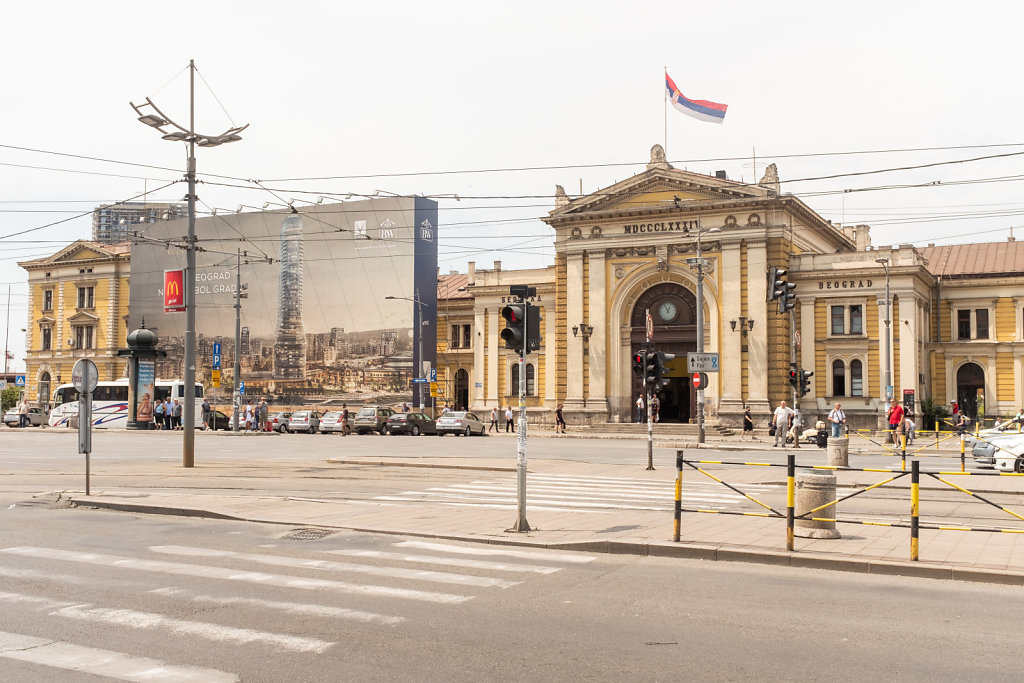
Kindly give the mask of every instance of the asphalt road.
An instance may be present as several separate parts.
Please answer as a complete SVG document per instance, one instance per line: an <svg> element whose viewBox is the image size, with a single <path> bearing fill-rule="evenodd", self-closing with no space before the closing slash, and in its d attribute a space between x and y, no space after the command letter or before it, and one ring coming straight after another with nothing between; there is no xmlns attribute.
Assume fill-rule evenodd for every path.
<svg viewBox="0 0 1024 683"><path fill-rule="evenodd" d="M1019 680L1024 658L1010 636L1024 596L1023 588L737 564L507 548L343 532L321 537L288 527L205 520L143 516L27 504L16 494L0 494L0 596L4 617L0 630L0 679L7 681L94 681L99 674L129 680L128 673L163 667L172 680L317 681L521 681L814 680ZM89 674L66 670L81 665Z"/></svg>

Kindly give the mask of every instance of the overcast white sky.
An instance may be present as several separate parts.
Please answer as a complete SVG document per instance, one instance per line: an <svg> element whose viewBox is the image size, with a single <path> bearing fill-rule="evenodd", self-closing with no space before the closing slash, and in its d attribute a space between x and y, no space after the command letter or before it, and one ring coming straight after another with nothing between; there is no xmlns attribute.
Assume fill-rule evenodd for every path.
<svg viewBox="0 0 1024 683"><path fill-rule="evenodd" d="M15 262L52 253L73 239L90 237L89 211L97 204L121 200L182 177L186 150L137 122L128 102L151 96L171 117L187 121L187 61L193 57L204 80L197 81L197 130L217 134L234 122L252 124L239 143L197 152L200 178L242 187L202 183L198 192L203 210L344 193L459 194L463 201L440 199L441 271L502 260L506 269L550 264L550 231L536 218L549 212L556 182L572 194L596 190L643 170L652 144L663 142L664 67L687 97L727 103L730 109L722 126L697 121L669 109L667 157L678 167L752 181L768 162L777 162L784 191L796 193L831 221L871 224L874 244L1003 241L1023 220L1024 136L1020 131L1019 34L1023 10L1008 2L645 2L517 2L499 6L477 2L322 2L85 3L64 1L6 6L0 53L6 66L0 122L0 308L6 309L6 285L11 285L10 346L23 368L27 275ZM796 179L996 155L1022 155L925 169L800 182ZM790 155L999 144L989 148L802 157ZM164 170L24 151L18 147L168 168ZM149 196L153 201L179 201L187 191L182 183ZM844 193L846 189L942 182L926 188ZM274 194L249 183L217 180L204 173L262 181ZM550 170L478 172L523 167L564 167ZM1020 179L948 185L1011 176Z"/></svg>

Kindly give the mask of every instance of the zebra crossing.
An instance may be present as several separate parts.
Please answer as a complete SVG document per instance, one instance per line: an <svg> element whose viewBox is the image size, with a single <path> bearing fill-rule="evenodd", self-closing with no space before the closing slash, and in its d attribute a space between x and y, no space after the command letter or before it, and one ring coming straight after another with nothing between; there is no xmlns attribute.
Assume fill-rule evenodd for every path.
<svg viewBox="0 0 1024 683"><path fill-rule="evenodd" d="M527 479L527 499L531 511L582 512L596 514L612 514L618 511L673 511L675 480L650 481L645 479L561 474L530 473ZM516 481L515 474L474 480L470 482L377 496L372 499L384 503L429 503L443 506L515 509L517 504ZM722 510L749 503L747 498L714 481L683 480L681 495L683 506ZM780 490L780 486L768 484L742 484L742 490L755 496Z"/></svg>
<svg viewBox="0 0 1024 683"><path fill-rule="evenodd" d="M254 552L181 545L151 545L129 554L90 552L75 548L23 545L0 548L0 607L7 625L0 630L0 679L4 678L5 661L37 666L40 680L57 677L56 670L73 671L127 681L237 681L240 674L187 661L165 661L148 652L115 651L101 645L113 641L144 648L148 638L172 639L187 653L192 641L260 649L248 658L286 654L321 656L337 648L339 628L399 628L423 613L416 605L456 608L493 590L506 590L594 560L592 555L495 546L482 547L420 540L400 540L368 547L348 543L332 544L329 538L301 555L281 552L282 546L253 548ZM301 632L257 629L255 615L289 615L292 619L263 619L263 623L302 625ZM78 624L81 640L66 637L71 624ZM16 633L13 624L32 624L26 633ZM116 600L108 590L111 580L117 582ZM126 634L142 634L139 641Z"/></svg>

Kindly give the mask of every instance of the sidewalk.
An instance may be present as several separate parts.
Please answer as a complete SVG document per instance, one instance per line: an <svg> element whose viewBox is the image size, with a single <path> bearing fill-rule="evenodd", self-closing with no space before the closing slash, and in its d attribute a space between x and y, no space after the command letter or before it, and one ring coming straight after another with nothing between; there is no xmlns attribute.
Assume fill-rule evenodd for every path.
<svg viewBox="0 0 1024 683"><path fill-rule="evenodd" d="M672 510L611 510L607 513L533 510L527 497L527 518L532 530L526 534L506 531L516 522L516 509L470 508L424 502L393 504L374 500L302 498L266 495L230 496L192 491L184 493L109 493L95 487L88 498L81 491L50 494L57 499L84 506L145 513L193 516L512 545L587 551L763 563L775 565L1024 585L1024 534L925 530L920 531L920 561L911 562L909 528L839 523L842 538L833 540L795 539L795 552L785 551L785 519L718 514L682 513L680 543L674 543ZM624 478L665 483L667 494L666 506L671 506L675 469L669 467L647 472L641 465L598 465L559 460L531 460L529 474ZM347 467L424 467L478 471L481 475L514 477L515 466L499 465L492 459L427 457L417 458L352 458L329 460L342 471ZM762 468L747 468L729 476L729 481L785 481L785 469L767 476ZM879 473L843 473L841 488L879 482ZM1024 528L1024 522L1007 517L1005 526ZM684 482L703 475L684 470ZM910 502L900 519L906 522ZM1010 478L1018 488L1021 480Z"/></svg>

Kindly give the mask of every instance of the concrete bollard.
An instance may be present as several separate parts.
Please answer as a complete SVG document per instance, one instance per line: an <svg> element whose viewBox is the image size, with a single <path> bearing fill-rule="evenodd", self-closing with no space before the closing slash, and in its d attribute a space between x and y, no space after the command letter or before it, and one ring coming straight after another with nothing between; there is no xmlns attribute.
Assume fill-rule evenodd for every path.
<svg viewBox="0 0 1024 683"><path fill-rule="evenodd" d="M829 437L827 444L827 465L832 466L849 467L849 462L848 452L849 444L849 439L844 437L834 438Z"/></svg>
<svg viewBox="0 0 1024 683"><path fill-rule="evenodd" d="M836 499L836 478L833 474L823 473L801 473L796 475L795 508L796 517L794 535L802 538L833 539L841 538L834 522L815 521L799 518L800 515ZM832 505L812 514L813 517L836 518L836 506Z"/></svg>

